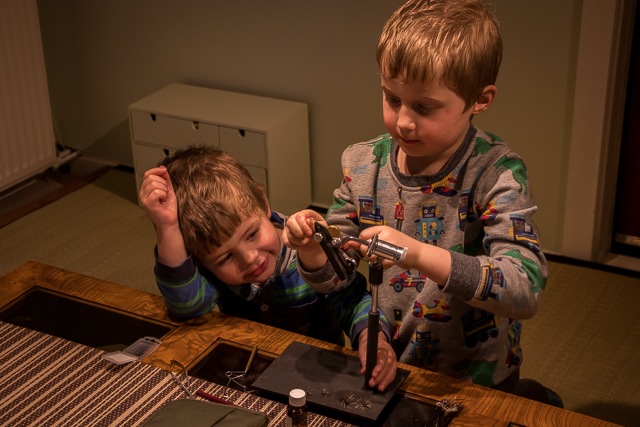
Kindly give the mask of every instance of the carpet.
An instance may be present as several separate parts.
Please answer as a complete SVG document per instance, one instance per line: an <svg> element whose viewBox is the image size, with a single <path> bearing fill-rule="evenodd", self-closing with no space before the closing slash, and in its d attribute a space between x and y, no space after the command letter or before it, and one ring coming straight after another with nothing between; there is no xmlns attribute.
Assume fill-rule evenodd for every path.
<svg viewBox="0 0 640 427"><path fill-rule="evenodd" d="M567 409L627 426L637 425L640 415L640 319L637 306L640 301L640 279L595 269L550 262L549 267L550 273L542 307L533 318L524 322L521 342L525 357L522 369L522 377L534 378L553 390L561 396Z"/></svg>
<svg viewBox="0 0 640 427"><path fill-rule="evenodd" d="M135 179L133 173L117 170L112 170L89 184L44 207L18 219L0 229L0 277L28 260L34 260L94 277L158 294L153 274L155 235L153 225L137 202Z"/></svg>

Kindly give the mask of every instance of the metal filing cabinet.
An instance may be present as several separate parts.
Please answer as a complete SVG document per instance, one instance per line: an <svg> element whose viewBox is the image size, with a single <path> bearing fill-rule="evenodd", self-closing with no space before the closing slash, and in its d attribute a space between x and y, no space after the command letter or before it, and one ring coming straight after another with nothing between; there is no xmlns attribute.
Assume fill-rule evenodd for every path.
<svg viewBox="0 0 640 427"><path fill-rule="evenodd" d="M307 104L181 84L172 84L128 106L137 187L139 191L144 172L153 167L176 150L191 145L213 145L234 155L249 171L253 177L264 184L272 209L285 214L290 214L311 205L311 185L309 151L308 109Z"/></svg>

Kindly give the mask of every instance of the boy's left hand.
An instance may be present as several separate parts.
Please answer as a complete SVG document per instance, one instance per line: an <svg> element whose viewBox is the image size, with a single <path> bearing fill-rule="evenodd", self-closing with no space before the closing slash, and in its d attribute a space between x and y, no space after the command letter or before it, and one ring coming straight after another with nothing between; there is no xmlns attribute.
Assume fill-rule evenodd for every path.
<svg viewBox="0 0 640 427"><path fill-rule="evenodd" d="M290 215L286 222L283 234L283 240L284 244L291 248L299 251L304 250L306 246L310 244L317 249L317 245L313 240L313 234L315 233L314 222L319 221L325 224L324 217L315 211L310 209L305 209Z"/></svg>
<svg viewBox="0 0 640 427"><path fill-rule="evenodd" d="M362 231L359 237L363 240L369 241L376 235L378 235L378 239L397 246L407 248L407 253L405 258L400 264L390 260L378 258L374 255L369 259L366 258L367 246L352 241L348 243L355 249L359 250L368 261L379 261L385 269L397 264L404 269L414 269L418 270L436 283L442 285L446 284L449 278L451 271L451 255L449 250L430 244L424 243L389 226L374 226L366 228Z"/></svg>
<svg viewBox="0 0 640 427"><path fill-rule="evenodd" d="M315 222L319 221L325 224L324 217L318 213L309 209L305 209L290 216L287 220L282 235L282 239L284 244L292 249L297 250L298 259L301 266L311 271L319 269L327 262L327 258L319 244L312 239L315 232Z"/></svg>
<svg viewBox="0 0 640 427"><path fill-rule="evenodd" d="M376 388L382 393L390 383L394 380L397 369L397 364L396 355L392 347L387 341L386 335L380 331L378 338L377 362L372 372L371 378L368 385L372 388ZM367 348L367 329L364 329L359 336L358 353L362 366L361 373L364 374L366 370Z"/></svg>

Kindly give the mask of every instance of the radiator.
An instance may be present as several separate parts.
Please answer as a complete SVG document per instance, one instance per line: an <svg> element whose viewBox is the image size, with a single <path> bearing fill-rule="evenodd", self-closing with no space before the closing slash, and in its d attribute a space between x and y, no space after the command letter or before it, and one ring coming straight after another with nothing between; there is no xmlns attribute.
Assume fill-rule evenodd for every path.
<svg viewBox="0 0 640 427"><path fill-rule="evenodd" d="M29 178L56 164L56 148L49 99L36 0L0 0L0 191Z"/></svg>

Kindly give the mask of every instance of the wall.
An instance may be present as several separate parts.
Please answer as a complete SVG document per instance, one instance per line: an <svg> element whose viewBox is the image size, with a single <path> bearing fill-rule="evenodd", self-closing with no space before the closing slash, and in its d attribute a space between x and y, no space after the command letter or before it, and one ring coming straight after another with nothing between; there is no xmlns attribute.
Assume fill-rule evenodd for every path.
<svg viewBox="0 0 640 427"><path fill-rule="evenodd" d="M374 55L381 26L402 0L376 1L364 0L309 2L278 0L266 2L243 0L134 0L38 0L53 112L59 137L66 145L83 150L85 155L124 165L132 165L126 106L173 81L307 102L310 108L313 201L321 206L330 204L332 191L341 181L339 155L348 144L382 134L380 87ZM540 211L537 217L545 250L559 253L563 222L566 174L581 1L534 1L492 0L492 5L502 25L506 53L498 82L499 92L495 105L475 123L498 134L525 158Z"/></svg>

